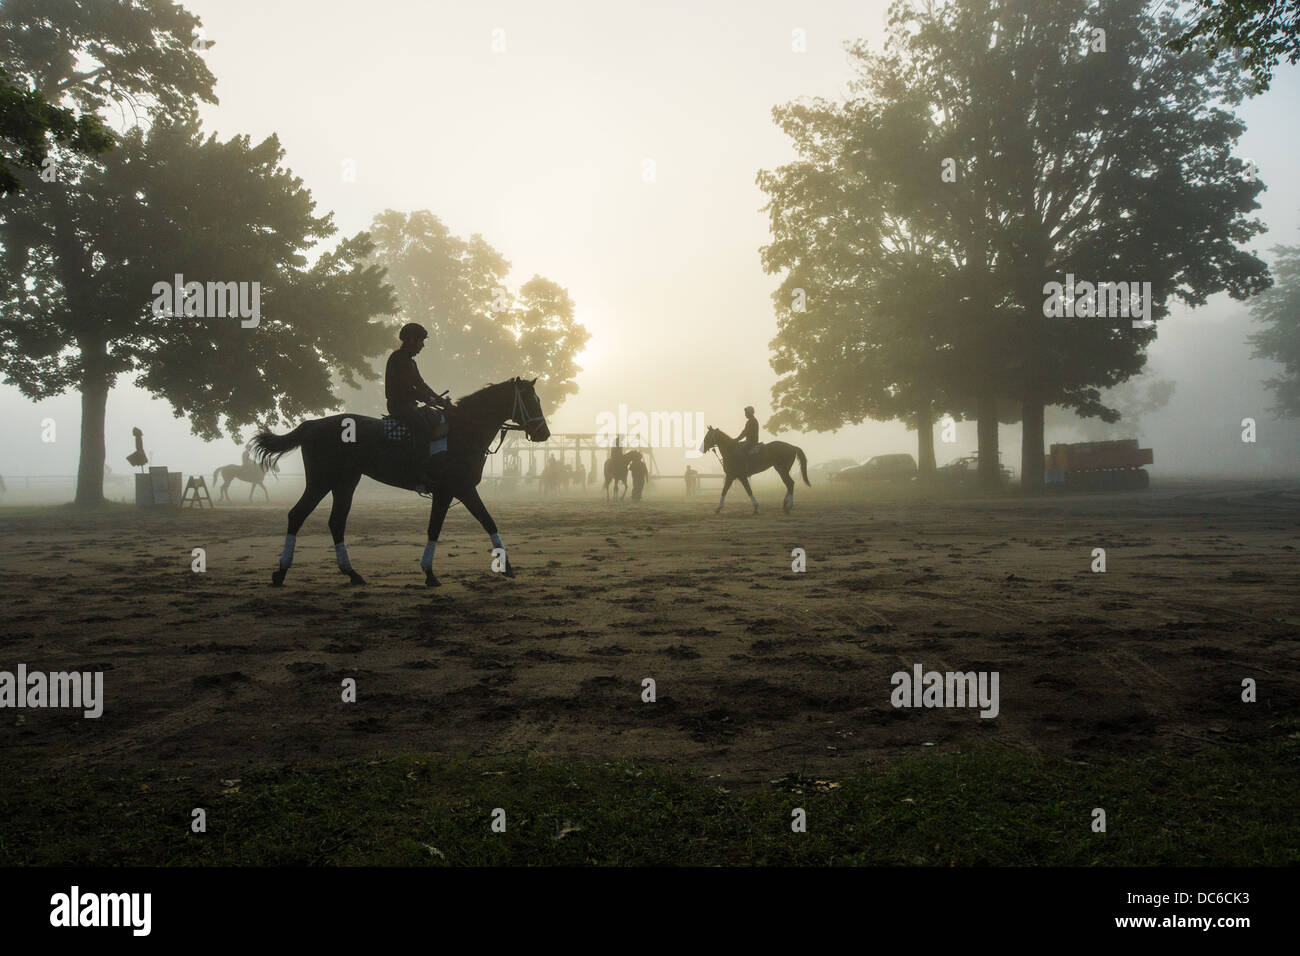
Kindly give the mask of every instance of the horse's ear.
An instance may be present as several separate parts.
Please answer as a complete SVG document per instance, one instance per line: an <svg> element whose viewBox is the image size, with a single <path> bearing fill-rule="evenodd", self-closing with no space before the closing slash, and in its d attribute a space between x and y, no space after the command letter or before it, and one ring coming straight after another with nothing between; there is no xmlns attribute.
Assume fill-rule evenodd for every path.
<svg viewBox="0 0 1300 956"><path fill-rule="evenodd" d="M538 379L536 376L529 384L533 386L535 386L536 383Z"/></svg>

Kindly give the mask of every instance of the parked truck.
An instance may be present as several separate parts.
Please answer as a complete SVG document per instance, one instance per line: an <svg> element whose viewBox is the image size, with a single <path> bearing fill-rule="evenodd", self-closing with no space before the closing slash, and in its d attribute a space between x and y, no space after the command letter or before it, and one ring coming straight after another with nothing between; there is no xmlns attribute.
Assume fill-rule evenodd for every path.
<svg viewBox="0 0 1300 956"><path fill-rule="evenodd" d="M1144 489L1149 486L1149 474L1141 466L1153 464L1153 450L1139 448L1136 438L1110 441L1061 444L1052 444L1045 460L1045 480L1048 486L1063 487L1068 490L1095 490L1106 491Z"/></svg>

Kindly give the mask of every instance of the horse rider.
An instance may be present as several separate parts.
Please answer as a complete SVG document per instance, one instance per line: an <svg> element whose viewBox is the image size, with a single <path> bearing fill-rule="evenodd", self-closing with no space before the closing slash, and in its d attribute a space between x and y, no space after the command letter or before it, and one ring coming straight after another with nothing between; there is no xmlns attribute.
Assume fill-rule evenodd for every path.
<svg viewBox="0 0 1300 956"><path fill-rule="evenodd" d="M745 406L744 411L746 422L741 432L736 436L735 440L741 443L741 447L751 453L757 450L759 439L759 425L755 416L755 410L753 406Z"/></svg>
<svg viewBox="0 0 1300 956"><path fill-rule="evenodd" d="M387 361L385 372L385 396L389 414L407 426L416 442L416 447L429 449L420 458L422 477L432 478L430 467L434 453L432 426L417 403L424 402L439 408L446 408L451 404L423 381L415 362L415 357L423 348L429 332L417 323L407 323L399 331L400 347L392 353Z"/></svg>

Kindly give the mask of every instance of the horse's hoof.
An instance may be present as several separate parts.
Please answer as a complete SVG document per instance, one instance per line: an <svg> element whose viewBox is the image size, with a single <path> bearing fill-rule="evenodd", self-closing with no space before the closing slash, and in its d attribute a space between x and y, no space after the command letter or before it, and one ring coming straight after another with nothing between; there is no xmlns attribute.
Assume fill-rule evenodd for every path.
<svg viewBox="0 0 1300 956"><path fill-rule="evenodd" d="M426 571L426 587L437 587L441 586L440 580L430 571Z"/></svg>
<svg viewBox="0 0 1300 956"><path fill-rule="evenodd" d="M366 585L366 582L360 574L351 569L341 569L341 572L349 577L350 584L360 586Z"/></svg>
<svg viewBox="0 0 1300 956"><path fill-rule="evenodd" d="M283 586L283 584L287 571L283 568L279 568L273 572L272 579L272 586L277 587Z"/></svg>

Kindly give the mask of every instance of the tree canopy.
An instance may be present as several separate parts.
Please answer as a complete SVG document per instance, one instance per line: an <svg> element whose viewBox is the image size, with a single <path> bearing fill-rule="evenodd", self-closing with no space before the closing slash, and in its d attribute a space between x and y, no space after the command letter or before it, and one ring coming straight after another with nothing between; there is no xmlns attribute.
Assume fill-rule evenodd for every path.
<svg viewBox="0 0 1300 956"><path fill-rule="evenodd" d="M54 180L38 182L0 207L0 365L7 380L35 399L77 388L83 398L77 502L88 506L101 502L105 459L104 417L109 390L122 375L164 400L204 439L276 418L291 418L332 408L331 372L352 383L373 375L366 358L382 349L385 336L375 317L393 311L393 300L364 233L343 240L330 250L320 246L336 232L331 215L317 215L310 192L287 168L276 136L256 144L239 135L223 142L202 132L196 116L199 102L215 102L198 19L169 0L107 0L89 5L68 0L11 0L0 11L0 55L14 76L58 108L101 120L115 109L132 124L116 148L96 157L63 154ZM222 289L255 308L255 319L229 314ZM181 308L159 309L158 285L181 287L172 299Z"/></svg>
<svg viewBox="0 0 1300 956"><path fill-rule="evenodd" d="M1022 404L1022 473L1028 488L1042 482L1043 407L1058 404L1085 416L1116 417L1101 393L1141 371L1155 330L1092 315L1045 316L1047 284L1073 275L1090 282L1149 282L1151 320L1165 317L1171 297L1196 306L1220 290L1242 299L1268 286L1267 267L1239 245L1264 229L1247 215L1263 185L1231 151L1244 126L1230 110L1247 88L1230 57L1212 62L1199 50L1175 54L1162 42L1179 27L1171 13L1155 17L1141 0L988 3L976 0L921 5L900 0L890 10L888 43L880 54L857 44L858 80L848 101L793 104L773 111L799 152L799 161L758 177L770 200L773 242L763 250L765 267L788 274L780 290L773 368L786 376L773 388L783 421L825 424L917 413L931 400L955 415L973 406L980 420L980 460L985 481L997 481L996 423L1001 398ZM801 282L812 309L796 313L788 293Z"/></svg>
<svg viewBox="0 0 1300 956"><path fill-rule="evenodd" d="M405 213L388 209L375 217L370 232L374 242L372 263L383 267L396 293L397 316L388 324L388 351L397 347L396 328L407 322L420 323L430 334L420 361L422 373L431 386L460 396L487 383L517 376L537 377L551 408L576 391L577 358L591 335L574 317L574 303L566 290L551 280L536 275L513 292L506 283L511 264L479 234L466 239L454 236L439 218L427 210ZM357 401L383 408L382 383L362 387ZM382 370L382 357L375 368Z"/></svg>
<svg viewBox="0 0 1300 956"><path fill-rule="evenodd" d="M52 146L61 146L77 153L93 155L112 147L114 138L97 116L77 116L73 110L53 106L37 91L20 87L11 81L4 70L0 68L0 199L23 188L21 173L51 176L54 159L50 154Z"/></svg>
<svg viewBox="0 0 1300 956"><path fill-rule="evenodd" d="M1267 380L1265 384L1272 390L1275 399L1274 412L1281 417L1300 417L1300 246L1281 246L1274 250L1277 255L1273 268L1277 284L1260 295L1253 305L1254 320L1264 327L1248 338L1255 347L1255 356L1281 363L1282 373Z"/></svg>
<svg viewBox="0 0 1300 956"><path fill-rule="evenodd" d="M1295 0L1194 0L1193 24L1171 42L1171 48L1179 52L1201 46L1213 58L1226 49L1239 51L1243 56L1242 62L1253 78L1256 92L1266 91L1271 83L1274 69L1282 59L1293 65L1300 59L1300 3Z"/></svg>

